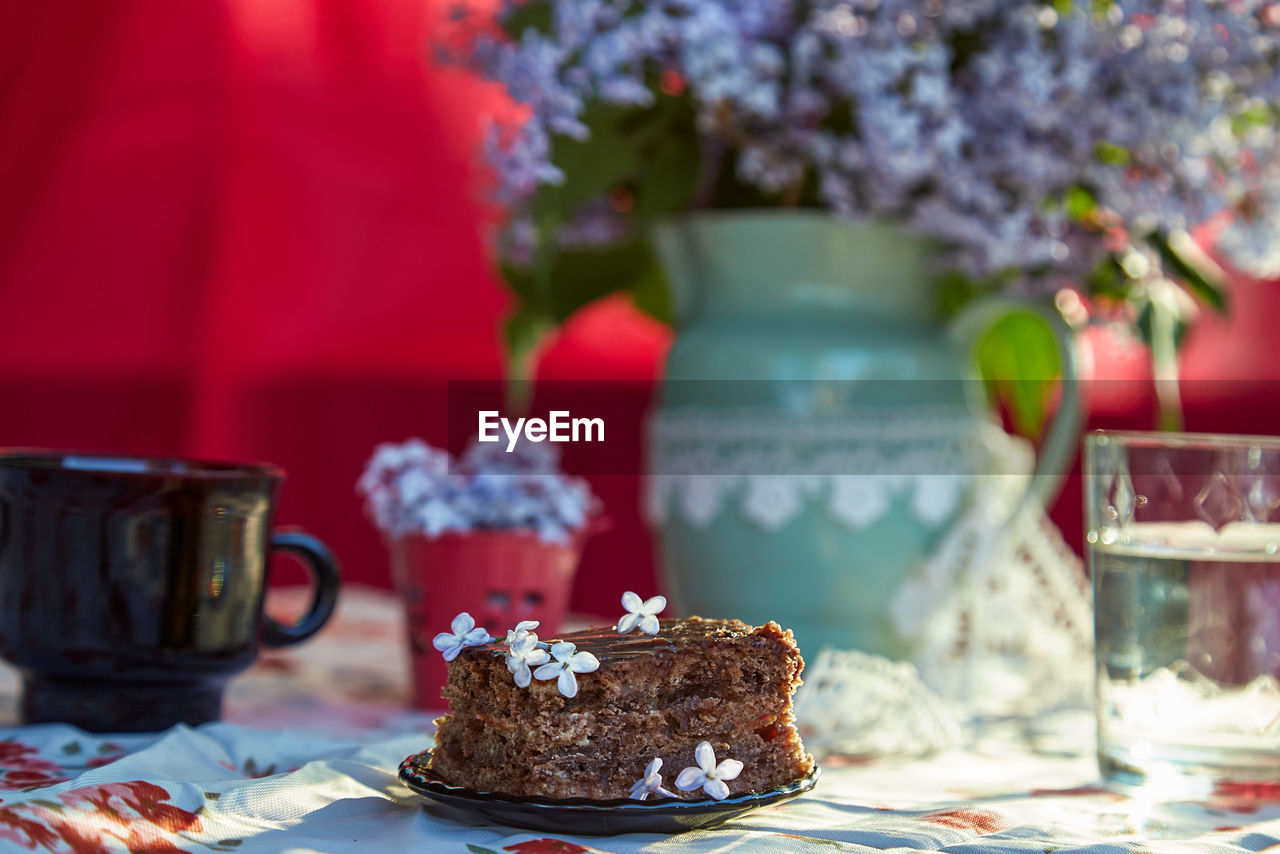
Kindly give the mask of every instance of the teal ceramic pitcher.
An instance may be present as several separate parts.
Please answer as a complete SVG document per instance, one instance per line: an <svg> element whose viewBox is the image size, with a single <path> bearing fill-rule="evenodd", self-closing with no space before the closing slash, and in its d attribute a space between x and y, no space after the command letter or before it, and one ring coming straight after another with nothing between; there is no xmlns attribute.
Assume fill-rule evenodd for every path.
<svg viewBox="0 0 1280 854"><path fill-rule="evenodd" d="M828 645L909 660L912 651L888 615L900 585L941 540L990 464L990 431L999 429L988 410L971 351L979 332L1012 307L1008 301L979 302L946 326L936 315L936 245L887 224L852 224L817 212L753 211L693 215L659 224L652 237L672 287L678 327L650 428L649 506L658 531L666 587L680 613L777 622L794 629L804 651ZM1062 403L1048 431L1030 488L1011 504L1048 495L1071 458L1079 422L1073 349L1064 324L1046 311L1059 331L1063 381Z"/></svg>

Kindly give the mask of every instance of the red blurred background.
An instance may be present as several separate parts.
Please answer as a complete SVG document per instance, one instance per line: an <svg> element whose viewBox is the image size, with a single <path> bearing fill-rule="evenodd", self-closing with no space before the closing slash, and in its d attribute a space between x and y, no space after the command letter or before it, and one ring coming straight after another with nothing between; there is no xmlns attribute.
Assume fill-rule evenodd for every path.
<svg viewBox="0 0 1280 854"><path fill-rule="evenodd" d="M497 324L507 301L485 254L481 177L476 156L483 112L506 108L494 88L428 59L448 6L432 0L183 0L46 0L0 5L0 444L273 461L289 471L278 521L303 526L329 542L343 560L347 580L389 587L385 553L354 492L354 484L375 443L418 436L444 444L447 380L501 377ZM1183 352L1188 429L1280 434L1280 346L1273 331L1280 316L1280 290L1272 283L1236 282L1231 316L1199 323ZM552 342L538 368L543 378L653 380L658 374L669 334L616 300L583 311ZM614 526L589 544L572 603L579 612L613 613L620 589L656 590L652 541L639 513L638 475L592 477ZM1154 405L1148 382L1094 385L1091 425L1151 428ZM1115 331L1094 329L1083 340L1095 377L1143 380L1150 372L1142 349ZM1070 479L1053 515L1078 547L1079 476ZM623 431L641 471L640 400L632 423L610 426ZM297 580L282 566L277 579Z"/></svg>

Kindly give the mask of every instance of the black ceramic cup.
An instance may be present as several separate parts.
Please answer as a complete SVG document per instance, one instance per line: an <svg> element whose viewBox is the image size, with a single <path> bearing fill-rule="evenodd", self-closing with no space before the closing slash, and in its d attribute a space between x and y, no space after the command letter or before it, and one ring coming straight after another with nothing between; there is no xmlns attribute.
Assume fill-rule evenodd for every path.
<svg viewBox="0 0 1280 854"><path fill-rule="evenodd" d="M332 614L340 584L336 561L321 541L300 532L273 532L274 506L284 473L271 466L23 450L0 451L0 655L21 671L23 688L20 712L24 723L63 721L94 732L157 731L177 723L197 724L220 718L224 683L253 662L261 645L280 646L299 642L316 632ZM282 625L262 612L271 550L291 551L310 569L315 587L310 609L295 625Z"/></svg>

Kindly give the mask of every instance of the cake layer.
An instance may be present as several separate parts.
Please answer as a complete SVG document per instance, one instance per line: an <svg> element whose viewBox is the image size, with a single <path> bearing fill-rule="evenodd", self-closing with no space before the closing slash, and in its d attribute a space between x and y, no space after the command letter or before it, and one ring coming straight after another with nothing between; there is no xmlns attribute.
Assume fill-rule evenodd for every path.
<svg viewBox="0 0 1280 854"><path fill-rule="evenodd" d="M470 740L465 732L461 741L453 741L438 748L432 763L438 774L453 783L479 790L561 798L586 797L598 799L626 797L630 786L644 776L646 767L655 756L663 760L662 770L667 790L675 791L674 779L682 768L695 765L694 752L701 741L710 741L718 759L735 759L745 764L741 774L730 783L733 793L768 790L807 774L812 766L793 730L784 733L781 742L765 740L752 731L731 731L720 736L694 735L652 740L629 751L625 742L617 748L588 744L579 748L543 754L535 758L518 759L497 740ZM686 796L701 797L700 791Z"/></svg>
<svg viewBox="0 0 1280 854"><path fill-rule="evenodd" d="M790 633L771 623L755 629L735 620L663 620L656 636L622 635L605 628L559 637L598 657L600 669L579 677L577 697L562 697L554 680L519 688L505 665L506 646L498 643L468 651L451 663L446 695L452 712L440 720L432 767L448 781L480 790L559 797L623 798L654 757L661 758L668 790L681 768L695 764L693 752L699 742L710 741L720 759L731 758L744 762L742 774L730 784L734 792L768 789L805 775L813 767L795 732L790 704L803 664Z"/></svg>

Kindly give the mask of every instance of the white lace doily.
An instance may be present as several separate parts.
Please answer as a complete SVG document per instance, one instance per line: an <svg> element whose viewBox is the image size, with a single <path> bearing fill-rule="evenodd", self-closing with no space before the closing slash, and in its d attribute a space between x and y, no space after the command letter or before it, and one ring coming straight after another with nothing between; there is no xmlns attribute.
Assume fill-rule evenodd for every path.
<svg viewBox="0 0 1280 854"><path fill-rule="evenodd" d="M975 508L956 525L929 561L902 588L890 612L900 630L919 644L912 665L852 651L823 650L806 666L805 681L796 698L797 717L807 746L818 755L920 755L961 744L968 724L995 717L1029 717L1050 712L1086 709L1092 705L1093 656L1091 592L1080 561L1039 506L1030 507L1001 532L995 532Z"/></svg>
<svg viewBox="0 0 1280 854"><path fill-rule="evenodd" d="M924 684L913 665L851 650L825 649L805 664L804 681L795 698L794 706L801 735L807 749L818 757L833 755L855 758L882 756L920 756L954 746L961 741L962 728L954 710Z"/></svg>
<svg viewBox="0 0 1280 854"><path fill-rule="evenodd" d="M1049 710L1090 706L1093 688L1093 621L1091 591L1081 560L1064 544L1060 533L1040 507L1028 507L999 535L976 528L970 515L953 527L937 553L902 587L890 613L902 633L916 642L915 662L928 686L973 716L1029 716Z"/></svg>
<svg viewBox="0 0 1280 854"><path fill-rule="evenodd" d="M649 488L649 511L656 522L674 517L704 527L733 502L744 516L767 530L779 529L812 503L819 503L835 518L856 529L874 524L892 505L894 496L910 489L912 511L924 522L954 518L938 547L903 582L889 610L899 634L915 644L912 662L895 662L854 651L824 649L810 660L797 701L797 716L811 751L855 755L921 755L959 742L966 722L997 717L1027 717L1053 711L1088 708L1092 703L1093 651L1091 591L1081 563L1037 502L1022 502L1035 459L1030 445L981 420L954 412L917 413L887 422L881 414L809 422L753 412L752 417L664 413L653 426L654 475Z"/></svg>
<svg viewBox="0 0 1280 854"><path fill-rule="evenodd" d="M890 611L897 630L916 643L912 668L863 654L821 651L797 698L799 721L817 749L845 754L916 755L959 743L964 723L999 717L1028 717L1053 712L1090 708L1093 694L1093 642L1091 590L1081 560L1071 551L1041 505L1033 502L1003 525L1016 478L980 477L974 500L933 553L901 587ZM1009 437L1009 454L1003 459L1029 473L1032 456L1026 443ZM856 712L845 719L829 710L859 709L873 701L875 713ZM852 733L849 721L857 721L861 731Z"/></svg>

